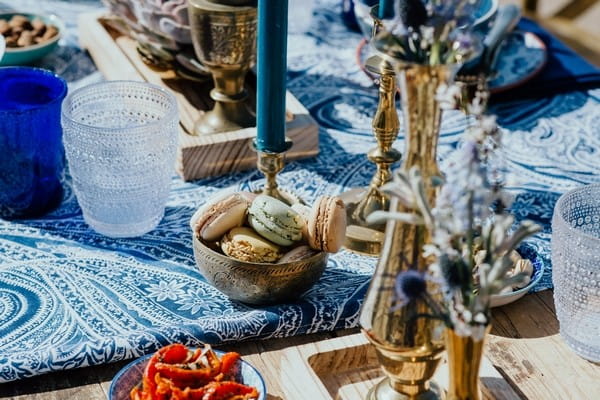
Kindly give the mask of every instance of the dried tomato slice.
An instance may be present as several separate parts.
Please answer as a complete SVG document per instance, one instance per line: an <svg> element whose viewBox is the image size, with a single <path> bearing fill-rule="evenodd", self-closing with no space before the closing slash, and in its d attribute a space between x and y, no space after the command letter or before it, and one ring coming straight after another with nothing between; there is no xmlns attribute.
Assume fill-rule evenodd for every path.
<svg viewBox="0 0 600 400"><path fill-rule="evenodd" d="M203 398L206 393L205 389L203 388L192 389L188 387L183 390L174 386L172 394L171 400L203 400Z"/></svg>
<svg viewBox="0 0 600 400"><path fill-rule="evenodd" d="M151 400L150 394L146 392L144 392L138 385L131 390L130 395L130 399L133 400Z"/></svg>
<svg viewBox="0 0 600 400"><path fill-rule="evenodd" d="M202 399L203 400L256 400L258 397L258 392L256 388L248 386L232 381L224 381L220 382L212 382L205 386L206 393Z"/></svg>
<svg viewBox="0 0 600 400"><path fill-rule="evenodd" d="M150 359L145 369L142 382L143 388L143 392L148 394L148 400L162 400L163 397L156 394L156 385L157 387L156 376L157 372L156 368L156 364L160 362L172 363L183 362L188 356L188 351L187 347L181 344L172 344L159 349ZM142 400L146 400L143 397Z"/></svg>
<svg viewBox="0 0 600 400"><path fill-rule="evenodd" d="M237 366L240 359L240 354L233 352L228 352L221 357L221 365L220 372L224 375L225 379L232 380L236 377L237 372Z"/></svg>
<svg viewBox="0 0 600 400"><path fill-rule="evenodd" d="M219 374L218 370L208 368L198 369L185 369L178 366L162 363L157 363L155 367L157 372L173 382L174 386L182 388L189 387L195 388L203 386L212 381L216 379L214 378Z"/></svg>
<svg viewBox="0 0 600 400"><path fill-rule="evenodd" d="M173 381L174 385L181 388L189 387L194 388L200 387L205 385L211 381L220 379L218 377L221 371L221 362L216 354L209 347L208 350L199 354L196 352L190 357L186 358L184 363L172 363L160 362L156 363L154 367L159 374ZM202 362L202 355L207 362Z"/></svg>

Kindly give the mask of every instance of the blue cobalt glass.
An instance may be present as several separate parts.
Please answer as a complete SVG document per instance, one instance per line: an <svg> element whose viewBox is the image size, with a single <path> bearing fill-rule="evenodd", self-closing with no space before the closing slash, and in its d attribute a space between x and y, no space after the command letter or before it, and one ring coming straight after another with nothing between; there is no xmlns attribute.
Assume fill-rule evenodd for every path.
<svg viewBox="0 0 600 400"><path fill-rule="evenodd" d="M60 204L62 197L61 178L65 163L61 123L61 104L67 92L67 84L63 79L49 71L27 67L0 67L0 218L18 218L39 216Z"/></svg>

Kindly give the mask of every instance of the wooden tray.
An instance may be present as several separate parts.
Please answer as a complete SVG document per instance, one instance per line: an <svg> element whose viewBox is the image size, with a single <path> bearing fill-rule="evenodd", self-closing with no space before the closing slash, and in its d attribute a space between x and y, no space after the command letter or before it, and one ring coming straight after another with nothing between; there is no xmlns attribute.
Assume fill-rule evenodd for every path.
<svg viewBox="0 0 600 400"><path fill-rule="evenodd" d="M355 334L325 341L292 347L284 350L281 367L281 384L287 400L353 400L364 399L369 389L383 378L383 374L380 369L374 347L370 345L362 334ZM481 368L481 385L484 399L511 400L516 400L521 398L494 367L488 359L484 357ZM445 359L433 378L443 387L448 387L447 366Z"/></svg>
<svg viewBox="0 0 600 400"><path fill-rule="evenodd" d="M177 98L180 112L180 130L178 156L176 169L183 179L187 181L256 167L256 153L249 147L256 134L256 128L251 128L204 136L192 136L194 121L204 112L213 106L208 94L212 87L212 80L202 83L181 79L173 71L159 72L152 69L142 61L137 52L135 40L104 26L99 19L103 14L89 13L80 15L79 22L80 40L83 47L87 49L94 60L98 68L108 80L127 80L146 81L163 87L172 91ZM318 155L318 126L307 110L291 93L287 92L286 100L287 110L287 135L293 142L293 146L286 154L287 159L298 159Z"/></svg>

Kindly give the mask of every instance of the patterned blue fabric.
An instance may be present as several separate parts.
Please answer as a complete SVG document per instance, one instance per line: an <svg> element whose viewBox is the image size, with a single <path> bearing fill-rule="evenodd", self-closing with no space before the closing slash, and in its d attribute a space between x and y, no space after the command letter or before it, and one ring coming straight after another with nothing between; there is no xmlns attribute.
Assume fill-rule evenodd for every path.
<svg viewBox="0 0 600 400"><path fill-rule="evenodd" d="M178 341L189 344L205 341L217 343L247 339L282 337L354 327L376 260L344 251L332 256L321 281L296 303L257 308L233 303L203 280L195 266L191 246L190 217L209 197L225 187L258 188L264 182L257 170L189 183L174 177L165 217L157 229L137 239L110 239L94 233L83 220L67 176L66 195L60 208L38 220L0 221L0 381L9 381L47 372L115 361L147 354L166 342ZM367 185L375 169L365 156L366 150L376 145L369 128L377 100L377 91L355 63L354 54L360 35L349 33L340 21L338 0L323 0L318 3L310 34L292 36L289 42L289 87L322 126L320 137L321 156L287 164L279 183L310 202L320 195L341 193L351 187ZM587 92L574 92L535 101L515 101L494 106L501 124L506 130L505 160L510 188L517 196L512 211L520 218L529 218L544 224L545 230L529 241L549 266L550 219L557 196L566 190L586 183L599 182L600 118L600 89ZM24 9L42 9L59 13L68 22L69 34L59 52L42 61L40 65L56 69L75 86L100 78L87 55L76 47L75 13L99 7L94 1L19 0ZM456 145L467 122L459 112L444 115L440 151L442 160ZM550 267L535 290L551 287ZM402 134L395 146L402 150Z"/></svg>

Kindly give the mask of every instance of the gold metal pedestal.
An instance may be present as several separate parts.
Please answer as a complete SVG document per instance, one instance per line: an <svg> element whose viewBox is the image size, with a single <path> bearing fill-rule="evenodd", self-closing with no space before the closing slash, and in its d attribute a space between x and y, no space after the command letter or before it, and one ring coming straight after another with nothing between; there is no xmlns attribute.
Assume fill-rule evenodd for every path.
<svg viewBox="0 0 600 400"><path fill-rule="evenodd" d="M202 115L196 123L194 129L196 135L226 132L255 126L255 113L251 108L247 92L244 86L246 74L254 63L256 56L257 10L252 0L190 0L189 7L190 24L195 51L198 58L212 73L215 87L210 94L215 103L214 108Z"/></svg>
<svg viewBox="0 0 600 400"><path fill-rule="evenodd" d="M279 189L276 177L279 172L283 169L285 165L284 152L278 153L266 152L258 150L254 144L254 148L256 151L258 156L257 161L257 169L264 174L266 179L265 185L262 190L257 191L257 193L266 195L280 200L289 205L303 202L300 198L291 193ZM292 142L287 139L286 146L288 149L292 147Z"/></svg>
<svg viewBox="0 0 600 400"><path fill-rule="evenodd" d="M379 96L379 104L372 123L373 130L378 146L367 153L368 159L377 166L377 170L371 181L370 185L366 188L353 189L340 195L346 206L348 225L346 234L345 247L349 249L363 254L376 255L380 254L385 225L375 226L366 224L366 217L374 211L389 209L389 199L387 195L380 191L380 187L392 179L391 166L401 159L401 154L396 150L392 146L397 137L399 130L399 121L395 105L396 83L395 74L391 65L378 56L373 56L367 62L366 67L370 72L380 75Z"/></svg>
<svg viewBox="0 0 600 400"><path fill-rule="evenodd" d="M366 400L445 400L445 395L444 390L438 386L435 382L430 382L428 390L414 396L408 396L401 393L394 389L390 378L385 378L372 388L367 395Z"/></svg>

